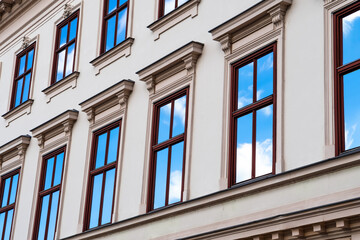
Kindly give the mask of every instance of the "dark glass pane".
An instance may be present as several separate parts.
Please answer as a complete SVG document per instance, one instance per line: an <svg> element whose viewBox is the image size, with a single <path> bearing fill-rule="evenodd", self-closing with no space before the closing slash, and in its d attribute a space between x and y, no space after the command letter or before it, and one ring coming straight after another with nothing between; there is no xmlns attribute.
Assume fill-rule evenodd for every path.
<svg viewBox="0 0 360 240"><path fill-rule="evenodd" d="M71 44L68 48L68 52L66 64L66 69L65 76L67 76L73 72L74 56L75 47L75 43Z"/></svg>
<svg viewBox="0 0 360 240"><path fill-rule="evenodd" d="M251 178L252 162L252 128L253 114L251 113L237 119L237 131L236 154L236 182L240 182Z"/></svg>
<svg viewBox="0 0 360 240"><path fill-rule="evenodd" d="M61 184L62 172L63 167L64 153L62 152L63 153L58 154L56 158L56 164L55 168L54 181L53 186L57 186L57 185Z"/></svg>
<svg viewBox="0 0 360 240"><path fill-rule="evenodd" d="M257 100L259 100L273 94L273 53L270 53L257 60Z"/></svg>
<svg viewBox="0 0 360 240"><path fill-rule="evenodd" d="M44 190L48 189L52 187L52 180L54 165L54 157L51 158L47 160L46 161L47 165L46 163L46 172L45 179Z"/></svg>
<svg viewBox="0 0 360 240"><path fill-rule="evenodd" d="M24 101L28 100L29 95L30 85L31 73L30 73L26 75L25 78L24 88L23 92L22 101L20 102L26 102Z"/></svg>
<svg viewBox="0 0 360 240"><path fill-rule="evenodd" d="M176 136L180 134L184 133L185 127L185 123L186 103L186 96L184 96L180 98L176 100L175 99L174 108L173 127L172 133L172 137Z"/></svg>
<svg viewBox="0 0 360 240"><path fill-rule="evenodd" d="M12 225L13 213L14 210L12 209L7 212L7 217L5 229L4 238L2 239L7 240L11 239L10 238L11 229Z"/></svg>
<svg viewBox="0 0 360 240"><path fill-rule="evenodd" d="M52 194L51 208L50 209L49 223L47 235L47 240L53 240L55 235L55 231L58 208L59 196L59 191L57 191Z"/></svg>
<svg viewBox="0 0 360 240"><path fill-rule="evenodd" d="M92 195L91 206L90 219L89 228L92 228L98 226L99 224L100 204L102 192L102 188L103 174L99 174L94 177L93 184L93 190Z"/></svg>
<svg viewBox="0 0 360 240"><path fill-rule="evenodd" d="M360 98L359 90L360 88L360 70L357 70L343 76L343 80L344 90L344 111L345 133L345 150L346 150L360 146L360 104L359 106Z"/></svg>
<svg viewBox="0 0 360 240"><path fill-rule="evenodd" d="M108 149L108 153L107 164L111 163L116 161L118 153L118 149L119 131L119 127L116 128L111 130L110 133L109 145Z"/></svg>
<svg viewBox="0 0 360 240"><path fill-rule="evenodd" d="M129 0L120 0L119 2L119 6L120 6L128 1Z"/></svg>
<svg viewBox="0 0 360 240"><path fill-rule="evenodd" d="M3 192L3 196L2 203L1 207L4 207L8 205L9 194L11 179L11 177L5 180L5 183Z"/></svg>
<svg viewBox="0 0 360 240"><path fill-rule="evenodd" d="M63 78L64 74L65 55L65 53L66 49L65 49L58 54L57 67L57 72L56 81L61 80Z"/></svg>
<svg viewBox="0 0 360 240"><path fill-rule="evenodd" d="M16 84L16 94L14 107L18 106L19 104L20 106L21 100L21 96L23 84L23 78L21 79L19 79Z"/></svg>
<svg viewBox="0 0 360 240"><path fill-rule="evenodd" d="M356 60L360 58L360 39L359 35L360 31L360 10L357 11L343 18L342 26L343 32L343 64L346 64Z"/></svg>
<svg viewBox="0 0 360 240"><path fill-rule="evenodd" d="M114 47L115 43L115 28L116 16L114 15L113 17L108 20L107 19L106 26L107 24L106 31L106 42L105 51L107 51L112 48Z"/></svg>
<svg viewBox="0 0 360 240"><path fill-rule="evenodd" d="M183 156L184 142L181 142L176 144L171 147L171 155L170 176L169 197L168 203L170 204L181 201L182 182L183 160Z"/></svg>
<svg viewBox="0 0 360 240"><path fill-rule="evenodd" d="M32 50L29 52L28 53L27 65L26 70L30 70L28 69L32 68L33 60L34 50Z"/></svg>
<svg viewBox="0 0 360 240"><path fill-rule="evenodd" d="M17 188L18 184L18 180L19 174L17 174L13 176L12 181L12 185L10 194L9 205L14 203L16 198Z"/></svg>
<svg viewBox="0 0 360 240"><path fill-rule="evenodd" d="M117 0L109 0L108 3L108 13L109 13L116 9L117 7Z"/></svg>
<svg viewBox="0 0 360 240"><path fill-rule="evenodd" d="M77 31L77 26L78 18L76 18L70 22L70 26L69 41L70 41L76 37Z"/></svg>
<svg viewBox="0 0 360 240"><path fill-rule="evenodd" d="M162 150L157 152L156 157L156 166L155 183L154 204L154 209L164 206L165 206L166 189L167 177L168 154L168 148Z"/></svg>
<svg viewBox="0 0 360 240"><path fill-rule="evenodd" d="M38 235L38 240L42 240L45 239L46 224L47 220L48 213L49 201L50 195L47 195L42 198L42 204L41 208L40 219Z"/></svg>
<svg viewBox="0 0 360 240"><path fill-rule="evenodd" d="M170 103L166 105L161 107L160 110L159 124L158 137L158 141L156 142L160 143L169 139L170 131L170 126L171 108L172 103Z"/></svg>
<svg viewBox="0 0 360 240"><path fill-rule="evenodd" d="M25 71L25 67L26 55L25 55L20 58L20 62L18 76L22 75Z"/></svg>
<svg viewBox="0 0 360 240"><path fill-rule="evenodd" d="M67 39L68 25L67 25L63 27L62 27L60 31L59 47L61 47L67 43Z"/></svg>
<svg viewBox="0 0 360 240"><path fill-rule="evenodd" d="M256 112L256 157L255 177L267 174L272 172L272 160L273 160L272 156L273 150L272 152L273 136L273 105L271 105L261 109Z"/></svg>
<svg viewBox="0 0 360 240"><path fill-rule="evenodd" d="M123 41L125 40L126 36L127 17L127 8L125 8L119 12L118 15L117 35L116 38L116 44L118 44Z"/></svg>
<svg viewBox="0 0 360 240"><path fill-rule="evenodd" d="M5 221L4 223L5 219L6 212L4 212L0 214L0 236L2 236L4 228L4 227Z"/></svg>
<svg viewBox="0 0 360 240"><path fill-rule="evenodd" d="M175 9L175 0L163 0L165 1L164 8L164 15L165 15Z"/></svg>
<svg viewBox="0 0 360 240"><path fill-rule="evenodd" d="M238 69L238 109L250 104L253 102L253 80L254 64L250 63Z"/></svg>
<svg viewBox="0 0 360 240"><path fill-rule="evenodd" d="M104 166L105 162L106 147L107 141L107 133L105 133L98 136L97 145L96 160L95 165L95 169L99 168L103 166Z"/></svg>
<svg viewBox="0 0 360 240"><path fill-rule="evenodd" d="M106 172L104 194L102 214L101 223L102 224L110 223L111 222L111 218L113 202L114 187L115 181L115 169L112 169Z"/></svg>

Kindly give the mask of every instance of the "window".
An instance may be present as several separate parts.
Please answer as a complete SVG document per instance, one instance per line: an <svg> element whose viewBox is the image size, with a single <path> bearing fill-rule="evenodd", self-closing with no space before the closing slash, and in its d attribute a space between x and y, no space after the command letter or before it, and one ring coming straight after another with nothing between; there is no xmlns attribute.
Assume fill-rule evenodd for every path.
<svg viewBox="0 0 360 240"><path fill-rule="evenodd" d="M120 137L120 131L121 121L119 121L97 131L93 135L93 143L89 182L87 211L86 220L86 229L90 229L105 224L111 223L113 210L113 206L115 187L115 183Z"/></svg>
<svg viewBox="0 0 360 240"><path fill-rule="evenodd" d="M43 157L42 173L41 175L40 186L37 211L35 224L34 239L54 239L55 235L58 211L62 180L63 170L65 151L65 147L59 149Z"/></svg>
<svg viewBox="0 0 360 240"><path fill-rule="evenodd" d="M231 121L230 126L230 134L231 138L230 143L230 178L231 184L235 184L247 180L260 176L273 173L275 160L275 130L275 118L276 60L276 45L274 44L259 51L232 65Z"/></svg>
<svg viewBox="0 0 360 240"><path fill-rule="evenodd" d="M77 37L78 22L79 10L66 19L61 23L57 26L57 32L55 50L52 84L56 83L70 74L74 71L75 58Z"/></svg>
<svg viewBox="0 0 360 240"><path fill-rule="evenodd" d="M356 148L360 146L360 130L358 126L360 123L359 117L360 111L359 102L360 98L358 92L360 88L360 40L358 36L360 32L360 1L350 6L335 13L334 16L334 38L335 50L334 54L335 80L335 122L336 126L335 130L336 142L336 155L348 150Z"/></svg>
<svg viewBox="0 0 360 240"><path fill-rule="evenodd" d="M103 25L103 43L101 49L101 53L106 52L125 40L127 35L128 8L128 0L105 0L104 14Z"/></svg>
<svg viewBox="0 0 360 240"><path fill-rule="evenodd" d="M178 202L182 201L183 184L184 174L185 151L186 141L187 115L188 89L187 88L154 104L154 115L152 147L150 174L151 180L150 182L151 186L149 203L150 203L149 209L151 210L159 208Z"/></svg>
<svg viewBox="0 0 360 240"><path fill-rule="evenodd" d="M15 204L17 193L18 184L19 178L19 174L20 170L19 169L5 175L1 178L1 197L0 220L0 239L4 240L9 239L11 235L13 218L14 214Z"/></svg>
<svg viewBox="0 0 360 240"><path fill-rule="evenodd" d="M180 6L190 0L160 0L159 3L159 18L167 14L176 8Z"/></svg>
<svg viewBox="0 0 360 240"><path fill-rule="evenodd" d="M17 56L16 63L15 77L14 81L12 98L11 105L11 109L16 107L25 102L29 99L31 79L33 70L33 63L35 47L35 43L34 43L23 51Z"/></svg>

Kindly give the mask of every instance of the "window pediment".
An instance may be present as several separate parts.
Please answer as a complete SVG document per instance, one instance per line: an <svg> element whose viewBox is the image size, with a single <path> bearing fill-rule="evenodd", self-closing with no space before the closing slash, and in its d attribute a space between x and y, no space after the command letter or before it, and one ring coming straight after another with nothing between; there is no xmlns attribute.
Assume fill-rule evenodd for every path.
<svg viewBox="0 0 360 240"><path fill-rule="evenodd" d="M23 135L1 146L0 147L0 170L5 170L5 171L11 168L17 167L21 165L24 159L25 153L27 148L30 143L31 137L28 135Z"/></svg>

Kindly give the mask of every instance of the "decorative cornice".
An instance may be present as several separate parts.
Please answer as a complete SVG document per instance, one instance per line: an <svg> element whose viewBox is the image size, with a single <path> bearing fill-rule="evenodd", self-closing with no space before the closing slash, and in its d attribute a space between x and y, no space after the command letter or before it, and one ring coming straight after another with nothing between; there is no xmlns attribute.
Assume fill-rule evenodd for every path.
<svg viewBox="0 0 360 240"><path fill-rule="evenodd" d="M34 2L39 1L37 0L0 0L0 28L1 26L5 20L10 20L18 14L19 12L23 11ZM17 10L13 10L15 5L17 5L19 6L15 9Z"/></svg>
<svg viewBox="0 0 360 240"><path fill-rule="evenodd" d="M18 118L26 114L30 114L31 112L31 108L34 101L33 99L28 99L28 100L24 102L18 106L12 109L6 113L1 116L6 120L6 127L8 127L10 123L17 119Z"/></svg>
<svg viewBox="0 0 360 240"><path fill-rule="evenodd" d="M121 111L125 109L127 105L128 99L133 89L135 82L130 80L121 80L121 81L90 98L79 104L82 110L87 114L87 118L90 123L94 125L96 115L100 113L117 105L119 106L117 109Z"/></svg>
<svg viewBox="0 0 360 240"><path fill-rule="evenodd" d="M144 81L150 94L153 94L160 75L164 75L168 72L175 68L183 69L187 70L187 75L195 74L195 69L196 63L203 50L204 44L197 42L191 42L174 51L166 56L144 68L137 72L141 81ZM181 67L177 66L181 65Z"/></svg>
<svg viewBox="0 0 360 240"><path fill-rule="evenodd" d="M16 167L21 165L24 159L27 148L30 143L31 137L28 135L23 135L1 146L0 147L0 169L3 170L3 163L6 161L15 157L18 158L8 167Z"/></svg>
<svg viewBox="0 0 360 240"><path fill-rule="evenodd" d="M78 111L76 110L67 110L67 111L42 124L34 129L30 130L35 138L37 138L39 147L42 149L44 148L45 142L47 139L55 135L57 135L63 132L67 137L70 136L73 124L75 123L78 117Z"/></svg>

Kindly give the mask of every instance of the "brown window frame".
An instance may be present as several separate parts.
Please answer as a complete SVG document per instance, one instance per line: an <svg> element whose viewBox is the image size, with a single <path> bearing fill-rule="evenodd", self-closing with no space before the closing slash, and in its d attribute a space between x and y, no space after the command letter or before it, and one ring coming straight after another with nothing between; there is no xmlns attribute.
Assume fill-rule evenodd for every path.
<svg viewBox="0 0 360 240"><path fill-rule="evenodd" d="M28 100L22 102L22 99L24 91L24 86L25 84L23 83L21 95L20 99L20 103L17 107L21 105L30 99L31 86L32 86L33 71L35 59L36 42L34 42L25 49L18 54L17 53L16 59L16 63L13 84L11 102L10 106L10 110L14 108L15 108L16 94L16 85L17 81L26 76L27 74L31 73L31 76L29 86ZM24 72L23 74L19 76L18 74L20 69L20 59L25 55L26 55L25 62ZM28 60L28 53L33 50L33 60L31 69L27 70L26 71Z"/></svg>
<svg viewBox="0 0 360 240"><path fill-rule="evenodd" d="M99 220L99 224L97 227L108 225L112 223L112 217L114 210L114 205L117 175L119 156L121 136L122 126L122 119L119 120L101 128L97 130L93 131L92 138L91 156L89 172L88 171L89 178L88 176L87 191L85 209L84 220L83 231L89 230L91 210L92 199L93 187L93 182L94 176L103 173L105 177L106 172L112 169L115 169L114 185L111 216L110 223L101 224L102 212L104 196L104 189L105 181L102 182L102 190L100 204ZM97 142L97 137L106 132L108 132L105 159L104 166L94 170L96 164ZM116 161L112 163L107 164L108 150L109 145L110 131L119 126L119 135L117 152Z"/></svg>
<svg viewBox="0 0 360 240"><path fill-rule="evenodd" d="M168 14L170 13L165 14L164 12L165 10L165 0L159 0L159 7L158 18L160 18ZM171 11L169 12L172 12L173 11L179 7L178 2L178 0L175 0L175 8ZM182 4L182 5L186 3L186 2Z"/></svg>
<svg viewBox="0 0 360 240"><path fill-rule="evenodd" d="M263 176L265 176L271 174L275 174L276 152L276 103L277 61L277 43L275 42L266 47L263 48L236 62L231 65L231 83L230 112L230 123L229 146L229 154L228 183L229 187L244 182L261 177L261 176L256 177L255 173L256 167L256 115L256 111L272 104L273 106L273 122L272 163L272 172ZM256 60L272 52L273 54L273 94L260 100L255 101L257 86L257 71L254 71L253 78L253 100L254 102L238 109L238 91L237 70L242 67L254 61L254 69L256 69ZM237 119L251 113L253 114L252 123L252 161L251 178L240 182L236 182L236 152L237 148L236 143L237 132L236 123Z"/></svg>
<svg viewBox="0 0 360 240"><path fill-rule="evenodd" d="M181 197L179 202L168 204L169 193L170 177L170 166L169 162L171 161L171 149L168 153L167 177L166 190L165 201L165 205L156 209L161 209L171 205L177 204L183 201L184 182L185 174L186 145L187 128L188 120L189 98L189 87L187 87L159 101L154 103L153 108L153 112L151 140L151 148L150 161L149 174L148 197L147 212L154 210L155 181L156 175L156 153L160 151L176 144L183 141L184 142L183 157L182 174ZM173 137L161 143L157 143L159 128L160 112L160 108L166 104L171 103L174 105L174 101L184 96L186 96L185 125L184 128L184 133ZM171 112L170 119L170 130L169 134L172 135L173 121L174 115L174 106Z"/></svg>
<svg viewBox="0 0 360 240"><path fill-rule="evenodd" d="M72 74L74 71L75 67L75 63L77 48L77 44L79 25L79 14L80 10L77 10L63 21L59 24L57 25L56 30L55 47L53 61L53 67L52 72L51 85L56 83L57 74L58 58L58 54L62 51L70 46L70 45L74 44L74 57L72 69ZM74 39L70 41L68 41L70 33L70 24L73 19L78 18L77 22L76 35ZM68 25L67 40L67 41L63 46L59 47L59 42L61 35L61 28L65 26ZM68 76L65 76L66 72L66 67L68 51L65 51L64 65L63 78L62 78L57 81L60 81Z"/></svg>
<svg viewBox="0 0 360 240"><path fill-rule="evenodd" d="M335 124L335 154L339 155L345 151L345 132L344 113L344 107L343 76L346 74L354 71L360 69L360 58L352 62L343 65L342 52L343 54L342 41L342 19L347 16L359 10L360 10L360 1L350 5L338 11L333 14L334 34L333 38L334 44L334 96L335 118L334 116ZM353 148L346 151L351 151L355 149L360 149L360 146Z"/></svg>
<svg viewBox="0 0 360 240"><path fill-rule="evenodd" d="M20 181L20 168L18 168L2 176L1 175L0 200L0 205L2 202L4 193L5 181L7 179L11 177L11 178L17 174L19 175L18 178L18 180L16 192L16 196L13 204L0 208L0 214L4 212L8 212L11 210L13 210L13 214L11 227L9 235L11 237L12 230L13 230L15 211L16 202L18 197L18 193ZM3 239L4 237L6 225L7 215L6 216L4 220L4 225L2 235L1 237L0 235L0 239ZM14 181L11 181L11 183L9 187L9 196L8 200L9 202L11 192L12 182Z"/></svg>
<svg viewBox="0 0 360 240"><path fill-rule="evenodd" d="M42 157L42 162L40 179L39 190L38 188L37 206L35 216L34 228L33 235L33 239L38 239L38 233L40 222L42 206L42 197L47 196L45 195L50 195L49 201L48 212L46 223L45 236L45 240L47 237L51 206L52 194L57 191L59 191L59 196L56 221L55 224L55 234L56 232L56 227L58 220L59 214L60 208L59 210L61 195L61 190L63 182L64 169L66 156L66 146L64 146L58 149L57 149L52 152L47 154ZM61 176L61 180L60 184L49 188L50 189L43 190L46 178L46 168L47 166L46 161L51 158L54 157L64 152L64 156ZM52 177L52 184L55 177L55 170L56 166L54 161Z"/></svg>
<svg viewBox="0 0 360 240"><path fill-rule="evenodd" d="M127 16L126 23L125 40L127 39L128 31L129 10L130 0L127 0L126 3L125 3L120 6L118 6L120 0L117 0L117 8L110 13L107 13L108 10L109 0L104 0L103 13L102 31L101 42L100 54L102 54L109 51L114 48L118 45L122 43L123 41L117 44L116 43L117 29L118 21L118 17L116 17L115 27L114 40L115 38L114 45L115 46L106 51L106 44L107 34L106 21L110 18L116 15L125 8L127 8Z"/></svg>

